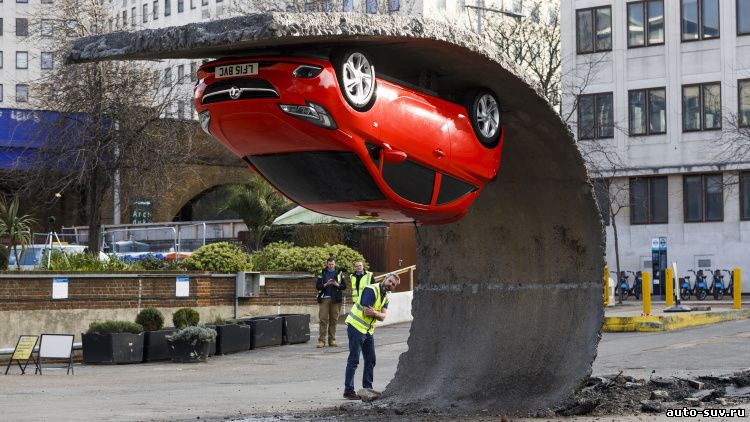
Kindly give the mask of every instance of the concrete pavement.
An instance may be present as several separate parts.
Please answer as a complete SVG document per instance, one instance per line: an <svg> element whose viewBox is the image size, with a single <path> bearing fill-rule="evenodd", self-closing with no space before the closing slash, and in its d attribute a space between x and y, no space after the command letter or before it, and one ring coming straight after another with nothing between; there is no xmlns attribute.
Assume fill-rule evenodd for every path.
<svg viewBox="0 0 750 422"><path fill-rule="evenodd" d="M741 310L732 309L732 302L728 300L720 301L683 301L682 304L693 308L692 312L668 313L664 312L666 305L664 301L652 302L651 315L643 315L642 302L632 299L605 309L605 315L603 331L608 332L648 332L673 330L734 320L750 318L750 301L743 302Z"/></svg>

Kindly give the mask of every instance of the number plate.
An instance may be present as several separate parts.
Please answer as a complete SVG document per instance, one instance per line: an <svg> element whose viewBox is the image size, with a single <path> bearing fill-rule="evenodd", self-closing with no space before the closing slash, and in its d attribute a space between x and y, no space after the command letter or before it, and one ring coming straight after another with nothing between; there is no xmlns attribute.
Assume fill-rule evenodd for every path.
<svg viewBox="0 0 750 422"><path fill-rule="evenodd" d="M241 64L237 64L221 66L217 66L215 69L215 78L219 79L221 78L241 76L256 75L258 74L258 63L245 63Z"/></svg>

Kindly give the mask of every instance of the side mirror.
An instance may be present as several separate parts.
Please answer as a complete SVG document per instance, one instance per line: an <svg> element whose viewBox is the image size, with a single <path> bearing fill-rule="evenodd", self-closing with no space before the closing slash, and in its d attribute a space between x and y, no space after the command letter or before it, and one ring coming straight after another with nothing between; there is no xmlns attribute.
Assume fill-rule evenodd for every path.
<svg viewBox="0 0 750 422"><path fill-rule="evenodd" d="M405 161L407 158L407 154L401 151L390 149L383 149L384 160L389 163L399 163Z"/></svg>

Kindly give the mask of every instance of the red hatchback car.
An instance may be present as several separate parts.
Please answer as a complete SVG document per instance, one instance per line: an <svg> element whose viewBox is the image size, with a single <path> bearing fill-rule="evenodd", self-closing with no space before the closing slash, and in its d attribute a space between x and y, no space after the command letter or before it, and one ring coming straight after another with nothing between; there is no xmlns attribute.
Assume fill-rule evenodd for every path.
<svg viewBox="0 0 750 422"><path fill-rule="evenodd" d="M329 60L293 57L262 57L225 59L204 63L199 70L194 99L203 129L248 163L252 168L293 201L311 210L335 216L428 224L448 223L462 217L485 184L496 176L500 161L503 138L498 100L491 90L479 88L468 94L464 105L447 101L407 83L376 73L373 62L364 51L350 49L334 52Z"/></svg>

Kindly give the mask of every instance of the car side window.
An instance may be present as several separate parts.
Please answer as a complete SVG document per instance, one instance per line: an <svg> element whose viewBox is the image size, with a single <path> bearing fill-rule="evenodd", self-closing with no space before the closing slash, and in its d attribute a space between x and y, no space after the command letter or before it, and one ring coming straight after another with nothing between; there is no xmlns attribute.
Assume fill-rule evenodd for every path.
<svg viewBox="0 0 750 422"><path fill-rule="evenodd" d="M442 174L442 179L439 194L437 200L437 205L440 205L448 203L458 199L471 192L477 189L475 186L445 174Z"/></svg>
<svg viewBox="0 0 750 422"><path fill-rule="evenodd" d="M435 171L409 160L398 163L390 163L384 160L382 174L383 178L395 193L407 200L418 204L429 205L431 201L435 176Z"/></svg>

